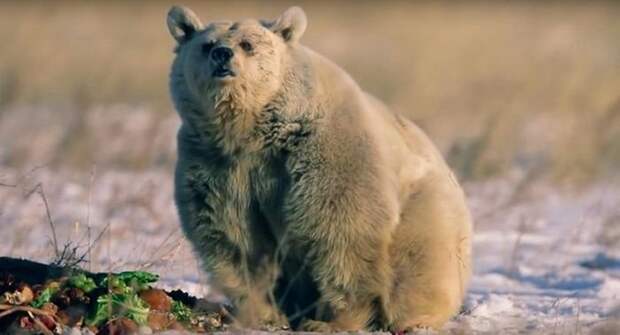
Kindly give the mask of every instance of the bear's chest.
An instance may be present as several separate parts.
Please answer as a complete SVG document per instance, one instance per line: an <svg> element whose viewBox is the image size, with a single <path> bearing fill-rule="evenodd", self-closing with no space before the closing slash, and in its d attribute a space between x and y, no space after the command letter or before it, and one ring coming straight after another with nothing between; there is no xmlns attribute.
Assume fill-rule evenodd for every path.
<svg viewBox="0 0 620 335"><path fill-rule="evenodd" d="M282 218L282 209L284 200L289 188L289 178L285 172L284 161L277 159L254 159L238 160L225 167L214 168L207 163L194 166L191 179L198 182L191 183L194 194L202 205L213 209L217 208L222 213L214 213L229 225L237 225L242 229L248 231L252 238L262 234L261 241L265 238L279 240L285 229Z"/></svg>

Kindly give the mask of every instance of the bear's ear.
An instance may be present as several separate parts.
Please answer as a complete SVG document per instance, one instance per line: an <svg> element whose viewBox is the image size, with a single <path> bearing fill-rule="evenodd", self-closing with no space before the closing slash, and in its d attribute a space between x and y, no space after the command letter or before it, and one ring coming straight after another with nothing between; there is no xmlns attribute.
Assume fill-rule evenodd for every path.
<svg viewBox="0 0 620 335"><path fill-rule="evenodd" d="M270 30L279 35L287 42L297 42L304 33L307 26L307 20L305 12L299 7L295 6L288 9L278 18L267 26Z"/></svg>
<svg viewBox="0 0 620 335"><path fill-rule="evenodd" d="M181 6L173 6L169 11L167 17L167 23L170 33L175 39L179 43L189 40L195 32L203 29L203 25L200 20L194 12L188 8Z"/></svg>

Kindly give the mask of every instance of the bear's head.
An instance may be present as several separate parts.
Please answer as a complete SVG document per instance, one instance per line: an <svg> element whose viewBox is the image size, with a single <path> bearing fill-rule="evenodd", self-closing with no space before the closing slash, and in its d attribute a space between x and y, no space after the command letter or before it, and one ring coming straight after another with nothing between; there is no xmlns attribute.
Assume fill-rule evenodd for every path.
<svg viewBox="0 0 620 335"><path fill-rule="evenodd" d="M266 105L281 88L283 73L289 48L295 46L306 28L306 17L302 9L298 7L289 8L278 18L272 21L247 20L236 22L214 22L204 26L198 17L186 7L173 6L168 13L167 24L171 34L177 42L177 57L171 74L182 81L171 85L185 85L185 89L190 96L183 99L194 99L204 110L216 112L221 108L233 113L252 113Z"/></svg>

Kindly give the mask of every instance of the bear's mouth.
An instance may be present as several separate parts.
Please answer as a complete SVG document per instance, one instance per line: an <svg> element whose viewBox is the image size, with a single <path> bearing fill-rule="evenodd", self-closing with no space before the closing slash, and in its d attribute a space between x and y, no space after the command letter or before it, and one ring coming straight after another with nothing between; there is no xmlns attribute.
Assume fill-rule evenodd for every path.
<svg viewBox="0 0 620 335"><path fill-rule="evenodd" d="M236 75L234 71L227 66L223 65L218 67L213 71L213 77L218 78L234 77Z"/></svg>

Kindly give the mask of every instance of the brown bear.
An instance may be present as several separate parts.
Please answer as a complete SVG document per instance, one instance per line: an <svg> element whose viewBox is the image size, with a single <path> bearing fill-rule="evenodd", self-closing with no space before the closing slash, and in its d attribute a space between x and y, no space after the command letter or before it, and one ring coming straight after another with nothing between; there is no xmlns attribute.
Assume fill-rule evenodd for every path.
<svg viewBox="0 0 620 335"><path fill-rule="evenodd" d="M382 102L363 91L344 70L299 42L308 22L302 9L293 6L275 20L220 21L205 25L187 8L174 6L168 13L167 24L177 43L170 76L170 93L182 122L178 135L178 159L175 176L175 199L184 231L214 285L231 300L240 326L259 327L268 324L289 324L296 329L328 331L371 329L405 330L420 327L441 327L461 306L470 275L471 221L462 189L434 145L416 125L388 109Z"/></svg>

